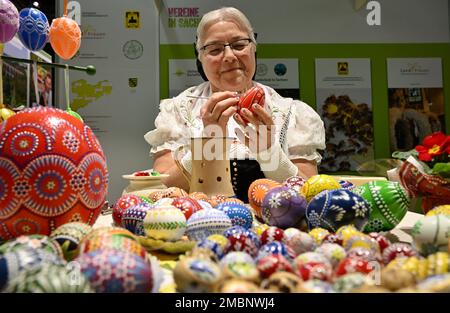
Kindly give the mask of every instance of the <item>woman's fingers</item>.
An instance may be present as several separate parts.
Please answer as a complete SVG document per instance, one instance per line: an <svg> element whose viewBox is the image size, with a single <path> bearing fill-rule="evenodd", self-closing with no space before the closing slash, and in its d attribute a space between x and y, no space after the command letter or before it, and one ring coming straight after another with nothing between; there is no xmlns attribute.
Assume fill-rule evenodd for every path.
<svg viewBox="0 0 450 313"><path fill-rule="evenodd" d="M231 116L233 116L237 111L237 110L236 106L233 106L229 107L223 111L218 120L218 123L221 125L226 125Z"/></svg>
<svg viewBox="0 0 450 313"><path fill-rule="evenodd" d="M252 106L253 110L253 114L255 115L257 119L261 121L262 124L267 125L273 125L273 121L271 115L261 106L257 104L253 104Z"/></svg>

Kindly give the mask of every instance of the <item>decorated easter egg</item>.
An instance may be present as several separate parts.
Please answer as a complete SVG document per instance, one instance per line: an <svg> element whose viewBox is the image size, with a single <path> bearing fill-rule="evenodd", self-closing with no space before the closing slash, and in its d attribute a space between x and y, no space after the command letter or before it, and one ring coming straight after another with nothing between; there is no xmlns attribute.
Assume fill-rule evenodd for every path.
<svg viewBox="0 0 450 313"><path fill-rule="evenodd" d="M147 293L151 291L153 286L153 277L150 265L142 258L132 253L113 249L100 249L81 255L74 260L80 264L80 270L88 280L96 292L101 293Z"/></svg>
<svg viewBox="0 0 450 313"><path fill-rule="evenodd" d="M184 234L186 230L186 218L182 211L174 206L160 206L147 211L146 215L144 219L143 224L144 229L147 236L153 238L168 241L175 241L180 239Z"/></svg>
<svg viewBox="0 0 450 313"><path fill-rule="evenodd" d="M228 198L227 196L220 194L216 194L218 195L214 195L209 198L208 201L211 205L211 206L215 208L217 206L222 203L226 202Z"/></svg>
<svg viewBox="0 0 450 313"><path fill-rule="evenodd" d="M223 247L222 248L221 244L215 241L208 239L210 236L207 238L197 242L196 247L197 248L201 248L209 250L215 255L215 260L220 260L224 255L224 250L225 246Z"/></svg>
<svg viewBox="0 0 450 313"><path fill-rule="evenodd" d="M250 110L253 114L253 104L257 104L263 107L264 107L265 97L264 90L259 86L254 86L247 90L244 95L240 96L239 101L237 105L237 113L242 117L243 121L247 123L249 121L242 115L241 110L244 108Z"/></svg>
<svg viewBox="0 0 450 313"><path fill-rule="evenodd" d="M356 247L351 249L347 252L347 256L350 257L359 257L368 261L369 262L378 262L383 263L383 260L381 254L373 249L370 249L362 247Z"/></svg>
<svg viewBox="0 0 450 313"><path fill-rule="evenodd" d="M410 199L405 191L398 182L384 181L373 181L354 188L352 191L365 199L370 206L370 213L369 220L364 230L366 232L376 232L392 230L396 226L397 226L406 214L410 204Z"/></svg>
<svg viewBox="0 0 450 313"><path fill-rule="evenodd" d="M303 185L301 191L302 196L309 202L319 193L325 190L332 190L339 189L342 187L337 180L331 176L323 174L318 175L314 175L307 179Z"/></svg>
<svg viewBox="0 0 450 313"><path fill-rule="evenodd" d="M305 217L306 208L308 204L306 200L293 189L286 186L279 187L276 187L268 190L264 197L261 207L262 209L261 214L264 222L270 225L282 228L286 228L298 226Z"/></svg>
<svg viewBox="0 0 450 313"><path fill-rule="evenodd" d="M198 202L198 201L191 197L178 197L174 199L173 198L172 205L175 207L181 210L187 220L194 213L198 211L203 209L201 205Z"/></svg>
<svg viewBox="0 0 450 313"><path fill-rule="evenodd" d="M296 255L294 251L291 248L284 244L280 242L276 241L268 243L262 246L258 252L256 259L258 260L264 257L264 256L272 254L273 255L282 255L290 261L293 261Z"/></svg>
<svg viewBox="0 0 450 313"><path fill-rule="evenodd" d="M290 261L284 256L280 254L268 254L259 259L257 263L257 269L259 270L261 278L267 278L276 272L283 271L294 273L294 270Z"/></svg>
<svg viewBox="0 0 450 313"><path fill-rule="evenodd" d="M189 197L195 200L201 200L206 201L208 200L208 196L205 193L201 192L193 192L189 194Z"/></svg>
<svg viewBox="0 0 450 313"><path fill-rule="evenodd" d="M257 248L261 248L261 242L260 238L256 233L249 229L247 229L241 226L232 226L223 232L224 237L227 238L227 244L229 238L234 235L242 234L244 235L255 244Z"/></svg>
<svg viewBox="0 0 450 313"><path fill-rule="evenodd" d="M317 247L316 243L313 237L307 233L306 233L294 228L287 228L284 232L286 239L286 244L292 249L293 249L296 255L300 254L305 252L312 251Z"/></svg>
<svg viewBox="0 0 450 313"><path fill-rule="evenodd" d="M234 202L225 202L216 206L216 209L223 211L230 219L233 226L241 226L247 229L252 227L253 218L251 213L249 209L245 205Z"/></svg>
<svg viewBox="0 0 450 313"><path fill-rule="evenodd" d="M268 290L272 292L292 293L297 292L297 289L302 282L300 278L296 275L292 273L288 272L277 272L261 282L261 286L264 290Z"/></svg>
<svg viewBox="0 0 450 313"><path fill-rule="evenodd" d="M4 288L8 282L12 280L25 270L41 266L45 264L50 264L65 265L66 263L61 257L42 249L36 249L28 247L15 251L11 251L0 255L0 291Z"/></svg>
<svg viewBox="0 0 450 313"><path fill-rule="evenodd" d="M335 233L330 233L323 238L322 243L334 243L342 246L343 244L343 240L342 236L339 235Z"/></svg>
<svg viewBox="0 0 450 313"><path fill-rule="evenodd" d="M149 206L151 206L151 207L168 206L172 205L173 202L175 198L168 198L165 197L161 198Z"/></svg>
<svg viewBox="0 0 450 313"><path fill-rule="evenodd" d="M33 234L35 235L31 235L25 236L25 235L17 237L13 240L8 241L0 246L0 253L5 253L9 252L16 251L26 248L38 249L42 249L48 252L56 255L61 258L63 258L63 252L61 248L57 242L53 239L47 236L42 235L38 234Z"/></svg>
<svg viewBox="0 0 450 313"><path fill-rule="evenodd" d="M115 223L115 224L119 226L122 225L122 220L123 212L127 209L132 206L134 206L144 201L143 200L142 198L136 195L132 194L125 194L120 197L114 204L112 210L112 216Z"/></svg>
<svg viewBox="0 0 450 313"><path fill-rule="evenodd" d="M438 215L427 216L423 217L416 222L411 230L411 234L414 240L414 243L420 253L425 256L439 251L447 251L448 247L448 241L450 237L450 217L445 215L437 214Z"/></svg>
<svg viewBox="0 0 450 313"><path fill-rule="evenodd" d="M310 230L308 234L314 239L317 245L320 245L326 236L330 234L331 233L327 230L323 228L319 227L316 227L311 230Z"/></svg>
<svg viewBox="0 0 450 313"><path fill-rule="evenodd" d="M306 181L306 179L302 177L298 176L291 176L283 182L283 185L289 187L293 189L299 194L303 185Z"/></svg>
<svg viewBox="0 0 450 313"><path fill-rule="evenodd" d="M207 209L205 210L212 209L213 207L208 201L202 200L197 200L198 204L200 205L202 209Z"/></svg>
<svg viewBox="0 0 450 313"><path fill-rule="evenodd" d="M143 202L139 204L131 207L130 207L124 211L122 218L122 226L129 231L134 234L140 236L145 236L144 224L144 220L148 211L154 209L149 205Z"/></svg>
<svg viewBox="0 0 450 313"><path fill-rule="evenodd" d="M221 234L227 229L232 226L231 220L223 211L215 209L210 209L208 210L201 210L191 215L191 216L187 221L187 225L186 234L190 240L198 241L204 239L213 234Z"/></svg>
<svg viewBox="0 0 450 313"><path fill-rule="evenodd" d="M333 285L333 288L338 292L344 293L351 292L355 289L360 287L365 284L366 280L366 275L362 273L356 272L352 272L354 273L349 273L341 276L337 278Z"/></svg>
<svg viewBox="0 0 450 313"><path fill-rule="evenodd" d="M21 111L3 122L0 131L0 240L7 240L25 234L49 234L58 227L69 222L83 222L93 226L104 204L107 192L108 176L105 157L98 141L91 129L78 119L59 109L40 107Z"/></svg>
<svg viewBox="0 0 450 313"><path fill-rule="evenodd" d="M77 271L77 267L69 265L68 266L51 264L46 264L41 266L30 268L22 272L10 282L5 290L8 293L90 293L95 292L86 278Z"/></svg>
<svg viewBox="0 0 450 313"><path fill-rule="evenodd" d="M79 245L78 254L83 254L92 252L97 250L104 249L113 249L127 252L132 253L145 259L146 254L146 250L140 243L133 239L123 236L117 236L103 235L101 236L96 236L90 239L85 240Z"/></svg>
<svg viewBox="0 0 450 313"><path fill-rule="evenodd" d="M258 251L258 247L253 240L252 240L243 233L237 233L230 235L228 238L228 242L224 249L224 253L228 253L232 251L242 251L247 253L254 257L257 255Z"/></svg>
<svg viewBox="0 0 450 313"><path fill-rule="evenodd" d="M324 243L314 251L326 257L333 267L337 265L340 261L346 257L346 253L345 249L341 246L337 244L333 243Z"/></svg>
<svg viewBox="0 0 450 313"><path fill-rule="evenodd" d="M244 205L245 204L244 201L241 200L237 198L233 197L228 197L230 198L226 198L225 201L226 202L232 202Z"/></svg>
<svg viewBox="0 0 450 313"><path fill-rule="evenodd" d="M250 184L248 191L248 195L249 203L254 210L258 217L262 218L261 212L261 208L265 195L267 191L275 187L281 186L281 184L273 180L267 179L257 179Z"/></svg>
<svg viewBox="0 0 450 313"><path fill-rule="evenodd" d="M307 281L311 279L314 279L326 281L330 281L332 276L332 267L328 262L326 263L317 262L311 261L312 262L302 263L303 262L296 263L298 267L297 268L299 274L303 281Z"/></svg>
<svg viewBox="0 0 450 313"><path fill-rule="evenodd" d="M76 222L72 222L60 226L55 230L51 233L50 237L57 241L61 247L63 251L65 259L69 261L74 258L79 245L81 241L93 228L89 225L84 223Z"/></svg>
<svg viewBox="0 0 450 313"><path fill-rule="evenodd" d="M439 214L446 215L450 217L450 205L441 205L435 207L426 213L426 216L430 216Z"/></svg>
<svg viewBox="0 0 450 313"><path fill-rule="evenodd" d="M70 18L63 16L64 17L57 18L52 21L49 31L49 40L52 47L56 54L65 60L69 60L76 54L80 47L81 41L81 30L76 21Z"/></svg>
<svg viewBox="0 0 450 313"><path fill-rule="evenodd" d="M224 235L218 234L215 234L208 236L207 239L214 242L218 243L219 245L222 249L223 250L228 242L228 240Z"/></svg>
<svg viewBox="0 0 450 313"><path fill-rule="evenodd" d="M340 189L336 190L327 190L314 197L307 206L306 213L309 228L321 227L334 232L340 227L345 225L352 224L359 230L363 229L367 223L370 212L370 206L362 197L346 189Z"/></svg>
<svg viewBox="0 0 450 313"><path fill-rule="evenodd" d="M287 239L285 234L283 230L277 227L273 226L272 226L263 231L260 237L262 245L269 243L270 242L277 241L281 242L285 244L287 243Z"/></svg>
<svg viewBox="0 0 450 313"><path fill-rule="evenodd" d="M327 257L325 255L318 252L306 252L297 256L294 260L295 264L299 265L300 264L304 264L313 262L320 263L331 264Z"/></svg>
<svg viewBox="0 0 450 313"><path fill-rule="evenodd" d="M19 26L19 14L17 8L8 0L0 0L0 42L5 43L11 40L14 36L18 30Z"/></svg>
<svg viewBox="0 0 450 313"><path fill-rule="evenodd" d="M384 250L384 249L388 247L391 243L389 239L382 235L381 233L372 232L368 234L371 239L377 242L379 247L379 250L382 254Z"/></svg>
<svg viewBox="0 0 450 313"><path fill-rule="evenodd" d="M199 293L206 292L213 292L221 282L223 276L220 268L218 264L208 259L195 257L185 257L178 261L173 271L173 277L179 292Z"/></svg>
<svg viewBox="0 0 450 313"><path fill-rule="evenodd" d="M352 189L355 187L354 184L349 181L345 180L338 180L339 183L341 187L342 188L351 190Z"/></svg>
<svg viewBox="0 0 450 313"><path fill-rule="evenodd" d="M357 273L355 272L366 274L370 273L373 270L375 270L375 267L370 263L366 260L358 257L346 257L338 264L335 270L335 276L338 277L351 273Z"/></svg>
<svg viewBox="0 0 450 313"><path fill-rule="evenodd" d="M39 10L35 8L25 8L20 11L19 16L19 25L18 34L19 38L26 48L33 51L38 51L42 49L48 41L49 25L48 20L44 13Z"/></svg>
<svg viewBox="0 0 450 313"><path fill-rule="evenodd" d="M384 250L382 255L384 263L384 264L388 264L389 263L393 260L399 257L411 257L416 256L419 254L417 252L410 244L401 242L397 242L392 244Z"/></svg>
<svg viewBox="0 0 450 313"><path fill-rule="evenodd" d="M257 282L259 279L259 272L257 268L256 269L256 264L252 257L248 253L241 251L232 251L225 255L221 260L220 265L226 279L231 278L238 278Z"/></svg>
<svg viewBox="0 0 450 313"><path fill-rule="evenodd" d="M121 227L111 226L105 226L101 227L95 228L89 232L86 236L85 235L80 243L80 244L85 240L89 240L99 236L123 236L131 239L136 240L136 237L130 231L126 229Z"/></svg>

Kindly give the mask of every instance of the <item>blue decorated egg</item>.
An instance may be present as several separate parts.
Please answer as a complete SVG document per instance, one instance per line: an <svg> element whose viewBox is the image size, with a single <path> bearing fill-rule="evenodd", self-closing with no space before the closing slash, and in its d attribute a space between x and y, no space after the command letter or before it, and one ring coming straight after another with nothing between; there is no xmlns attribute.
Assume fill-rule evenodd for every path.
<svg viewBox="0 0 450 313"><path fill-rule="evenodd" d="M213 234L221 234L227 229L232 226L231 219L223 211L215 209L210 209L206 210L201 210L191 215L187 222L186 234L190 240L200 241L200 240L204 239Z"/></svg>
<svg viewBox="0 0 450 313"><path fill-rule="evenodd" d="M262 246L258 252L256 259L259 260L264 257L268 255L281 255L288 259L289 261L293 261L295 257L296 256L294 251L289 247L281 242L275 241L276 242L271 242Z"/></svg>
<svg viewBox="0 0 450 313"><path fill-rule="evenodd" d="M0 256L0 291L4 288L8 282L12 280L25 270L41 266L45 264L50 264L65 265L66 263L61 257L42 249L35 249L28 247L26 247L15 251L8 252Z"/></svg>
<svg viewBox="0 0 450 313"><path fill-rule="evenodd" d="M220 204L215 208L222 211L229 217L231 221L233 226L241 226L247 229L252 228L253 219L252 215L249 209L244 205L239 203L233 202L225 202Z"/></svg>
<svg viewBox="0 0 450 313"><path fill-rule="evenodd" d="M217 242L207 238L197 242L196 247L196 248L200 248L210 250L216 256L217 260L219 260L223 257L224 253L224 250L222 246Z"/></svg>
<svg viewBox="0 0 450 313"><path fill-rule="evenodd" d="M368 221L370 213L370 205L360 196L346 189L339 189L335 190L327 190L320 193L311 200L307 207L306 213L309 229L320 227L328 230L334 232L343 225L353 224L359 231L364 228Z"/></svg>
<svg viewBox="0 0 450 313"><path fill-rule="evenodd" d="M100 249L89 253L83 254L74 260L80 264L81 271L88 280L96 292L103 293L147 293L151 291L153 286L153 277L151 267L144 259L134 254L124 251L109 249Z"/></svg>
<svg viewBox="0 0 450 313"><path fill-rule="evenodd" d="M146 215L148 211L152 209L151 205L143 202L128 208L124 212L122 218L122 226L128 230L133 234L141 236L145 236L144 224L143 223Z"/></svg>
<svg viewBox="0 0 450 313"><path fill-rule="evenodd" d="M299 226L303 218L304 220L307 204L306 199L293 189L286 186L271 188L265 195L262 204L262 217L264 222L270 225L285 228Z"/></svg>
<svg viewBox="0 0 450 313"><path fill-rule="evenodd" d="M20 23L18 33L19 38L24 45L30 50L34 51L38 51L42 49L48 41L49 35L49 24L47 18L44 13L39 10L35 8L25 8L20 11L19 16Z"/></svg>
<svg viewBox="0 0 450 313"><path fill-rule="evenodd" d="M193 293L212 292L220 283L222 279L222 272L218 264L208 259L192 256L188 257L185 257L178 261L173 271L173 277L179 292L188 292Z"/></svg>
<svg viewBox="0 0 450 313"><path fill-rule="evenodd" d="M406 214L410 204L410 199L405 191L399 183L388 181L373 181L354 188L352 191L365 199L371 208L369 220L363 232L374 232L387 231L391 230L397 226Z"/></svg>

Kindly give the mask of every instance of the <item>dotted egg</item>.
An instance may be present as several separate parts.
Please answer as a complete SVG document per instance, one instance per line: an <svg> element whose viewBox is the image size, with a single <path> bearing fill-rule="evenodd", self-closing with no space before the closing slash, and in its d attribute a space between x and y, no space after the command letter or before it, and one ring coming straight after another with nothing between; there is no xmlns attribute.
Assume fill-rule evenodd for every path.
<svg viewBox="0 0 450 313"><path fill-rule="evenodd" d="M339 189L342 187L337 180L331 176L322 174L318 175L315 175L311 177L306 181L302 187L301 192L302 196L309 202L314 197L321 192L325 190L330 190Z"/></svg>
<svg viewBox="0 0 450 313"><path fill-rule="evenodd" d="M175 241L180 239L185 233L187 225L186 222L186 218L182 211L174 206L170 205L164 206L155 207L147 211L146 215L143 221L143 225L145 233L148 237L168 241Z"/></svg>
<svg viewBox="0 0 450 313"><path fill-rule="evenodd" d="M187 221L187 225L186 234L190 240L200 241L200 240L204 239L213 234L221 234L227 229L232 226L231 220L223 211L215 209L210 209L208 210L201 210L193 214Z"/></svg>

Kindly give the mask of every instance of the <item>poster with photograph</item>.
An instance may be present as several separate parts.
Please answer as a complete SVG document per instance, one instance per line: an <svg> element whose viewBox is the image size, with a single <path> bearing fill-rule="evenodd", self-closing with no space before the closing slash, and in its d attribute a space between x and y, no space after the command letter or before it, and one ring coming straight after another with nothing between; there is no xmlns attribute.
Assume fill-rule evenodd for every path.
<svg viewBox="0 0 450 313"><path fill-rule="evenodd" d="M390 146L390 152L399 151L409 151L422 142L425 136L438 131L445 131L445 114L443 84L442 73L442 62L440 58L391 58L387 60L388 86L389 116Z"/></svg>
<svg viewBox="0 0 450 313"><path fill-rule="evenodd" d="M316 77L316 90L317 110L324 122L326 133L326 148L322 154L323 158L319 170L325 172L356 171L359 165L374 160L373 142L374 143L370 60L366 58L350 58L348 59L316 59L315 65Z"/></svg>
<svg viewBox="0 0 450 313"><path fill-rule="evenodd" d="M53 97L53 78L52 69L48 67L37 64L37 77L35 77L34 65L30 66L30 100L31 106L41 106L52 107L54 106ZM30 57L32 61L44 62L51 63L51 56L43 51L37 52L31 52ZM35 84L37 84L37 94L36 91Z"/></svg>
<svg viewBox="0 0 450 313"><path fill-rule="evenodd" d="M3 103L11 108L26 107L28 102L28 66L26 63L22 63L5 60L3 60L2 80L3 80ZM16 36L12 40L4 44L3 51L3 55L20 58L29 58L29 51L20 41Z"/></svg>

